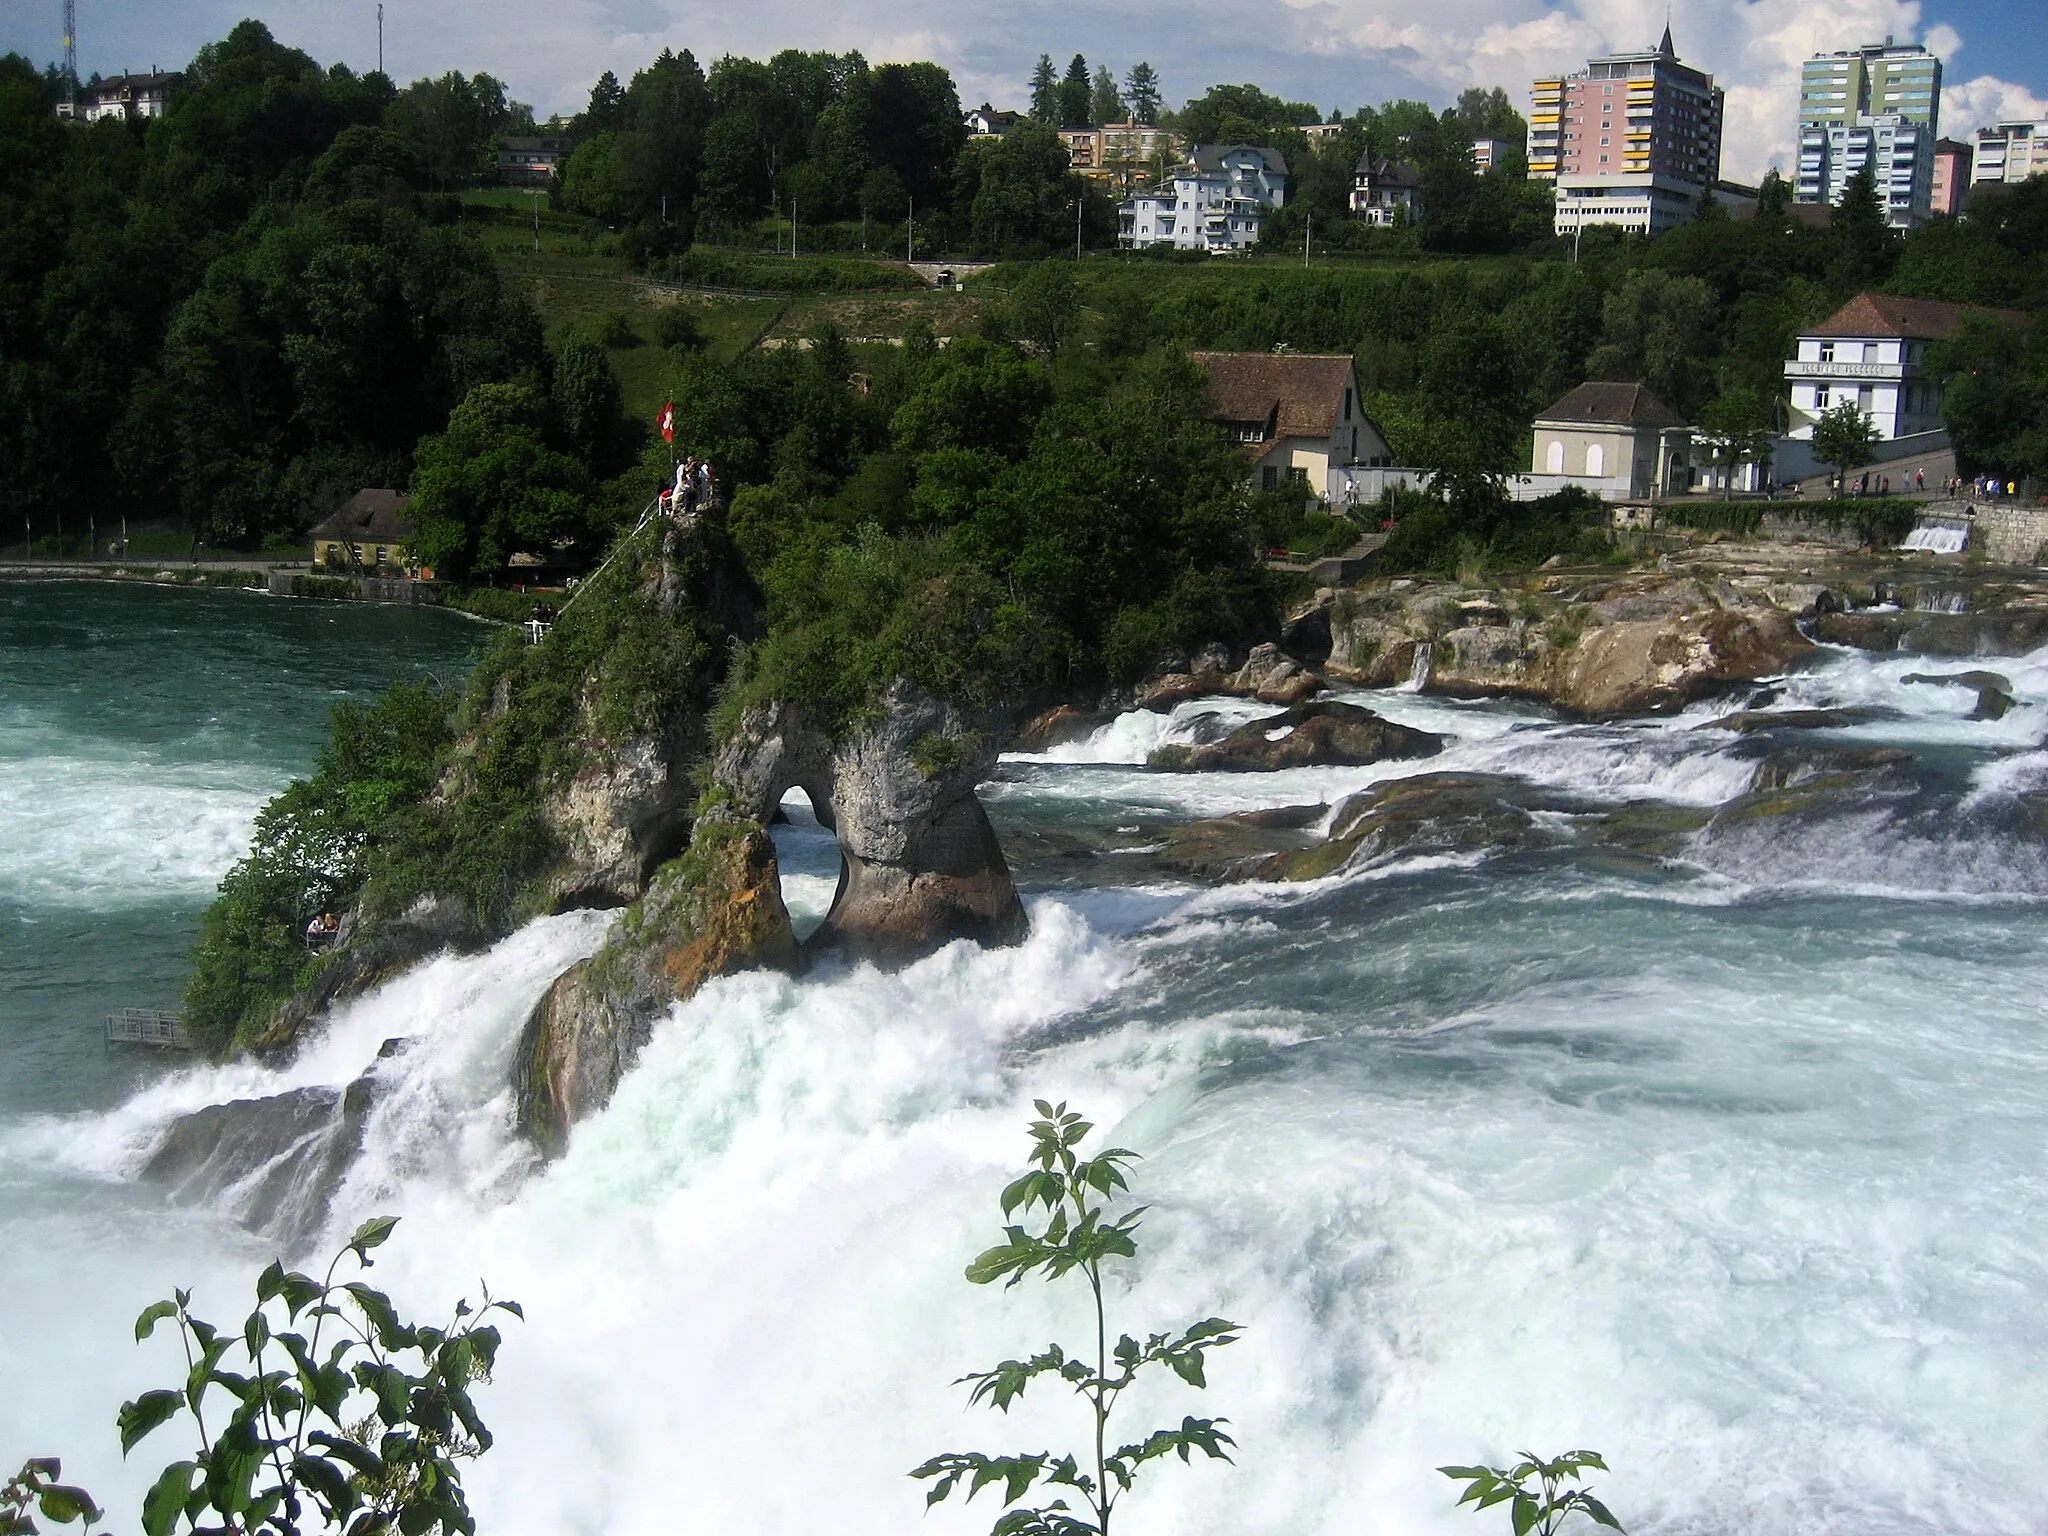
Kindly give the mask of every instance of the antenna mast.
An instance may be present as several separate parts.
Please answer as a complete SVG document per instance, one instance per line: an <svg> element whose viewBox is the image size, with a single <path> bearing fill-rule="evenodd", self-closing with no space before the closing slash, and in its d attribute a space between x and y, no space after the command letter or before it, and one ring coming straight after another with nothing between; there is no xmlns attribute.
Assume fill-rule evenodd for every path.
<svg viewBox="0 0 2048 1536"><path fill-rule="evenodd" d="M77 78L76 38L76 0L64 0L63 10L65 93L66 116L75 115Z"/></svg>

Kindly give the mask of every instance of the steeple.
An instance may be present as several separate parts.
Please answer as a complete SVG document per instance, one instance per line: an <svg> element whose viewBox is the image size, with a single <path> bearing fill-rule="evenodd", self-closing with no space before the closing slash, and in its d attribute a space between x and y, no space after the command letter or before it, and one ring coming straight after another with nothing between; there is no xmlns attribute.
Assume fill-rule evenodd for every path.
<svg viewBox="0 0 2048 1536"><path fill-rule="evenodd" d="M1673 59L1677 58L1668 19L1658 49L1660 56Z"/></svg>

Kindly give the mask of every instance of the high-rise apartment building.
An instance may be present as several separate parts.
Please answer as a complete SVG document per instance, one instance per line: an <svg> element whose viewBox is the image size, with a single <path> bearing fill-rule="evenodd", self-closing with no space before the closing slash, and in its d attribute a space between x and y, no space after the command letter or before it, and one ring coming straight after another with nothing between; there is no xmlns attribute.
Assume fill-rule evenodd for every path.
<svg viewBox="0 0 2048 1536"><path fill-rule="evenodd" d="M1654 235L1688 220L1719 176L1724 94L1709 75L1678 61L1668 26L1657 48L1590 59L1583 72L1534 81L1528 155L1530 175L1553 179L1557 185L1556 233L1569 235L1591 225L1610 225Z"/></svg>
<svg viewBox="0 0 2048 1536"><path fill-rule="evenodd" d="M1795 202L1839 204L1847 183L1859 171L1869 167L1890 225L1904 229L1925 222L1931 211L1942 70L1940 60L1922 46L1897 44L1887 37L1885 42L1813 57L1802 66L1798 160L1794 182Z"/></svg>
<svg viewBox="0 0 2048 1536"><path fill-rule="evenodd" d="M1977 184L2024 181L2033 175L2048 174L2048 120L2034 122L2009 122L1978 130L1975 137L1973 182Z"/></svg>
<svg viewBox="0 0 2048 1536"><path fill-rule="evenodd" d="M1931 214L1952 216L1961 213L1966 200L1973 173L1974 153L1971 143L1943 138L1937 141L1935 148L1931 198Z"/></svg>

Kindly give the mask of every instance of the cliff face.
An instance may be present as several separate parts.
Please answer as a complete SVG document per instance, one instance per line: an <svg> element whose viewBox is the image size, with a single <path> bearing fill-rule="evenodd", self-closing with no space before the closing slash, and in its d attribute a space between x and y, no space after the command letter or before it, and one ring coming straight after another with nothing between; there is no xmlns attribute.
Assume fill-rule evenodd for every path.
<svg viewBox="0 0 2048 1536"><path fill-rule="evenodd" d="M1028 924L999 844L974 791L996 762L1003 734L998 721L971 719L954 706L901 679L890 685L869 715L833 744L796 708L779 704L748 712L719 755L712 779L743 813L765 821L788 788L804 788L824 824L835 829L843 861L842 877L831 910L809 945L886 965L906 964L958 938L1005 945L1022 939Z"/></svg>
<svg viewBox="0 0 2048 1536"><path fill-rule="evenodd" d="M760 967L798 973L805 965L782 900L773 843L759 824L706 819L698 823L690 850L661 868L639 901L630 906L600 952L558 977L528 1020L518 1053L514 1084L520 1129L551 1156L565 1148L571 1125L603 1107L647 1040L653 1019L715 977Z"/></svg>

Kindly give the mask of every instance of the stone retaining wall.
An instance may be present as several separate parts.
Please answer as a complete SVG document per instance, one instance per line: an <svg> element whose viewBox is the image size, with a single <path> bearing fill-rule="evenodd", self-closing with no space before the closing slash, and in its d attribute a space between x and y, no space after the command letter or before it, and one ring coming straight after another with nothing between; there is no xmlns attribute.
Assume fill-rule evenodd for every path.
<svg viewBox="0 0 2048 1536"><path fill-rule="evenodd" d="M1972 548L1998 564L2034 565L2042 563L2043 546L2048 544L2048 508L1995 503L1975 505Z"/></svg>

